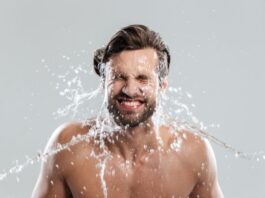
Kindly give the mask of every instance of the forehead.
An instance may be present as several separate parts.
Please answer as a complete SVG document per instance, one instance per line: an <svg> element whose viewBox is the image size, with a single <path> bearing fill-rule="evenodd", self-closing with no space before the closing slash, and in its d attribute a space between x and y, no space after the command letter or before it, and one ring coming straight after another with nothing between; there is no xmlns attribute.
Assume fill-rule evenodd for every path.
<svg viewBox="0 0 265 198"><path fill-rule="evenodd" d="M111 64L114 71L118 71L126 73L137 72L151 72L155 71L158 64L158 58L157 53L154 49L150 48L144 48L146 49L130 50L125 50L111 58Z"/></svg>

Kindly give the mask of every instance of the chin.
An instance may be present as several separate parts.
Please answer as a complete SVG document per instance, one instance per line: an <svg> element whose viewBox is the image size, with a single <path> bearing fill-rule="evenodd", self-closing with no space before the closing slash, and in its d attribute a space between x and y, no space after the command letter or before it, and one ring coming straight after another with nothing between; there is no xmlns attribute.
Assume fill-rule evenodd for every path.
<svg viewBox="0 0 265 198"><path fill-rule="evenodd" d="M143 112L140 116L132 115L133 114L129 115L126 115L122 117L120 116L116 116L116 119L114 119L117 124L123 127L126 127L133 128L145 123L149 120L150 120L150 119L152 115L147 116L146 112Z"/></svg>

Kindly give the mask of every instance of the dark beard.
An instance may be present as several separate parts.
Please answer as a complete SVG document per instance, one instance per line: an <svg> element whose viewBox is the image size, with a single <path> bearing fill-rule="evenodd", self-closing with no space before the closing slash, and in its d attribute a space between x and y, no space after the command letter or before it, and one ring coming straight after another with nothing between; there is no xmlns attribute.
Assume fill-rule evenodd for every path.
<svg viewBox="0 0 265 198"><path fill-rule="evenodd" d="M113 99L109 100L108 105L108 109L110 113L113 117L115 122L120 126L133 128L138 126L139 124L143 123L143 124L152 116L155 111L156 103L155 101L151 101L145 100L143 104L144 104L144 111L139 113L131 112L121 112L117 106L117 98L119 97L114 97Z"/></svg>

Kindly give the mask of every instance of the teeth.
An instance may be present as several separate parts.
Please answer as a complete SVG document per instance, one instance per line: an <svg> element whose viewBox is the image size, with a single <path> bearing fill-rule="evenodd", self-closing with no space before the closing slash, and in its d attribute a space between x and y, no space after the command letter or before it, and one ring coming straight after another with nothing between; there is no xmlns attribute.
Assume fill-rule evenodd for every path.
<svg viewBox="0 0 265 198"><path fill-rule="evenodd" d="M134 101L128 102L130 101L123 101L122 104L129 106L136 106L140 104L139 102Z"/></svg>

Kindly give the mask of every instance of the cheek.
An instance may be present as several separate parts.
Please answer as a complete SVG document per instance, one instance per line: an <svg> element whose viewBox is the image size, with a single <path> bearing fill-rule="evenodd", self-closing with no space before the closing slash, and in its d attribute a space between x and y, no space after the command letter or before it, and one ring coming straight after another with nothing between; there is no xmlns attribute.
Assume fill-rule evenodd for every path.
<svg viewBox="0 0 265 198"><path fill-rule="evenodd" d="M155 97L157 95L158 91L158 87L159 87L158 83L154 80L155 81L150 81L150 82L141 86L141 88L144 94L148 97Z"/></svg>
<svg viewBox="0 0 265 198"><path fill-rule="evenodd" d="M122 89L123 85L119 82L113 82L108 85L108 90L107 88L108 92L109 97L110 96L114 96L118 94Z"/></svg>
<svg viewBox="0 0 265 198"><path fill-rule="evenodd" d="M155 86L143 86L142 88L143 94L146 98L150 100L150 99L154 100L155 99L157 95L157 91Z"/></svg>

